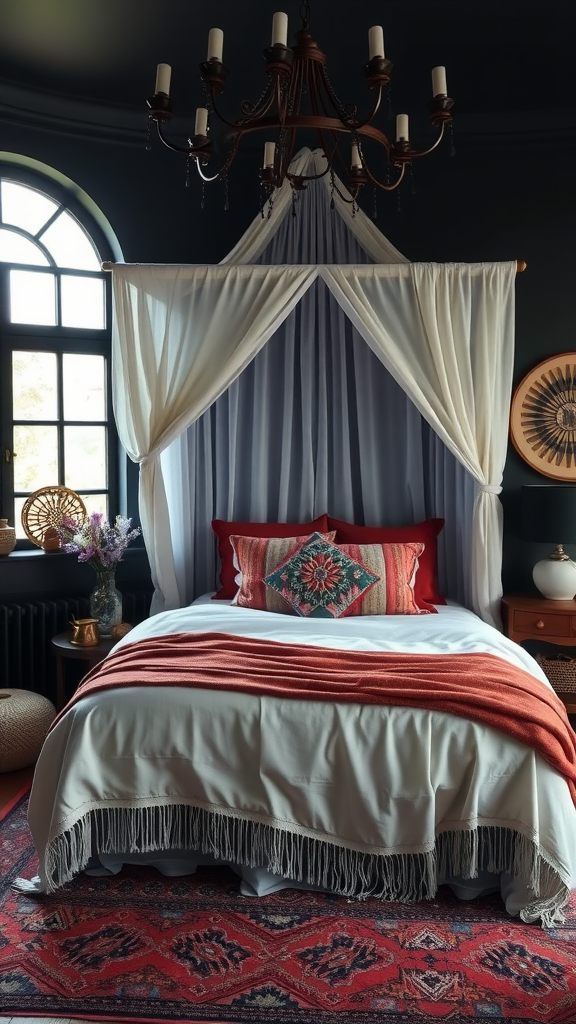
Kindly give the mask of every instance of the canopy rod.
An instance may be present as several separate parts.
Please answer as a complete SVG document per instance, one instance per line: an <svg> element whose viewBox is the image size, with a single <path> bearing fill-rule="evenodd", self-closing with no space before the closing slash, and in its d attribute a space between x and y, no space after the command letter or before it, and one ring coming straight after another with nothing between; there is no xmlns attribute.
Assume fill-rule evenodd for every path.
<svg viewBox="0 0 576 1024"><path fill-rule="evenodd" d="M111 272L116 264L110 261L104 261L101 265L102 271ZM517 273L521 273L525 271L527 267L527 262L524 260L516 260L517 269Z"/></svg>

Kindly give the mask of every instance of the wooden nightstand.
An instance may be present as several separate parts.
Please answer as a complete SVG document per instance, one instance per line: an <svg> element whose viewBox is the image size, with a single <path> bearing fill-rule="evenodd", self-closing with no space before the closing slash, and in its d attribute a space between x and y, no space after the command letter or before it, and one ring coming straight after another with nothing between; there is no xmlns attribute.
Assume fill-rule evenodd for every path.
<svg viewBox="0 0 576 1024"><path fill-rule="evenodd" d="M63 659L78 659L88 662L87 671L104 659L117 641L113 639L101 639L97 646L80 646L70 643L70 630L52 637L51 642L56 658L56 710L60 711L65 703L65 681Z"/></svg>
<svg viewBox="0 0 576 1024"><path fill-rule="evenodd" d="M505 634L511 639L519 643L525 640L539 640L561 646L576 646L576 600L564 601L549 600L542 597L521 595L505 595L502 600L502 613ZM576 714L576 693L569 692L563 693L556 690L557 694L564 703L569 714Z"/></svg>

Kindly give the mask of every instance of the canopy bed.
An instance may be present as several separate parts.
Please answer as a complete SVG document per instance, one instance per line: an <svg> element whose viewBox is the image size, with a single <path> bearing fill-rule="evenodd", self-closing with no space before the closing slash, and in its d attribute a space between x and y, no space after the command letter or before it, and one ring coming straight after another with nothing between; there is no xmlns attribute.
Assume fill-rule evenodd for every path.
<svg viewBox="0 0 576 1024"><path fill-rule="evenodd" d="M156 589L152 617L121 640L56 721L42 752L30 802L30 823L40 857L39 889L54 889L82 870L111 871L128 861L153 863L165 871L189 871L205 856L234 864L247 894L286 884L314 885L348 895L403 899L431 897L443 881L465 898L497 887L510 913L551 925L557 920L576 880L576 746L564 709L534 659L498 631L502 526L499 494L506 451L513 357L515 262L471 265L411 264L321 177L294 206L283 189L220 266L114 266L114 372L116 418L122 443L141 468L141 519ZM296 159L322 167L322 155L304 152ZM316 587L318 565L332 583Z"/></svg>

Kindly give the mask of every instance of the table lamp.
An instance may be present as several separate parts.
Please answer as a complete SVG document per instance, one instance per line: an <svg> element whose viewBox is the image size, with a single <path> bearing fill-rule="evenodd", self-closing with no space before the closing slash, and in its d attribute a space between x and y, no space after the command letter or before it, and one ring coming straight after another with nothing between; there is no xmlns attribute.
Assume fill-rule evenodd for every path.
<svg viewBox="0 0 576 1024"><path fill-rule="evenodd" d="M533 570L534 583L543 596L552 600L572 600L576 593L576 563L564 551L564 543L576 543L576 485L547 484L543 485L523 485L521 489L521 536L524 541L543 543L548 542L556 545L548 557L537 562Z"/></svg>

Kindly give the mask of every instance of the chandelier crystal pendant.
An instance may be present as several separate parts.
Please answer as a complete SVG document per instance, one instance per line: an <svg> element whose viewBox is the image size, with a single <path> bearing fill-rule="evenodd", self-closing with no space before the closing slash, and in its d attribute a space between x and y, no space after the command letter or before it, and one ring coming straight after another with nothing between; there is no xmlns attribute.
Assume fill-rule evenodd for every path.
<svg viewBox="0 0 576 1024"><path fill-rule="evenodd" d="M327 72L327 59L309 32L310 4L304 1L299 7L303 25L296 33L294 46L288 46L288 16L280 11L273 15L271 46L263 51L268 82L261 97L256 103L245 100L240 103L240 116L236 121L228 119L219 108L219 96L224 92L228 71L223 62L224 35L222 29L212 28L209 33L207 59L198 66L208 104L196 110L194 134L184 146L168 139L163 128L172 118L170 91L171 67L166 64L158 64L154 96L148 97L149 121L155 123L158 135L164 145L195 160L200 177L207 183L226 178L245 136L255 132L263 133L263 159L259 171L261 183L271 193L287 180L296 192L306 187L306 182L330 173L333 181L336 171L345 182L353 199L340 194L347 202L355 202L362 187L368 184L386 191L398 189L408 165L436 149L452 119L453 100L447 95L446 70L440 66L432 69L432 98L428 104L429 118L437 133L435 141L425 149L416 149L410 140L408 113L396 115L396 137L393 141L373 123L390 84L393 64L385 57L382 26L372 26L368 33L369 59L364 68L366 84L375 95L370 112L361 118L356 104L342 102L333 89ZM313 135L326 158L326 167L321 173L296 175L289 170L303 132ZM214 147L210 137L210 122L214 117L223 124L229 148L218 171L206 173L214 156ZM372 150L377 152L377 170L373 165Z"/></svg>

